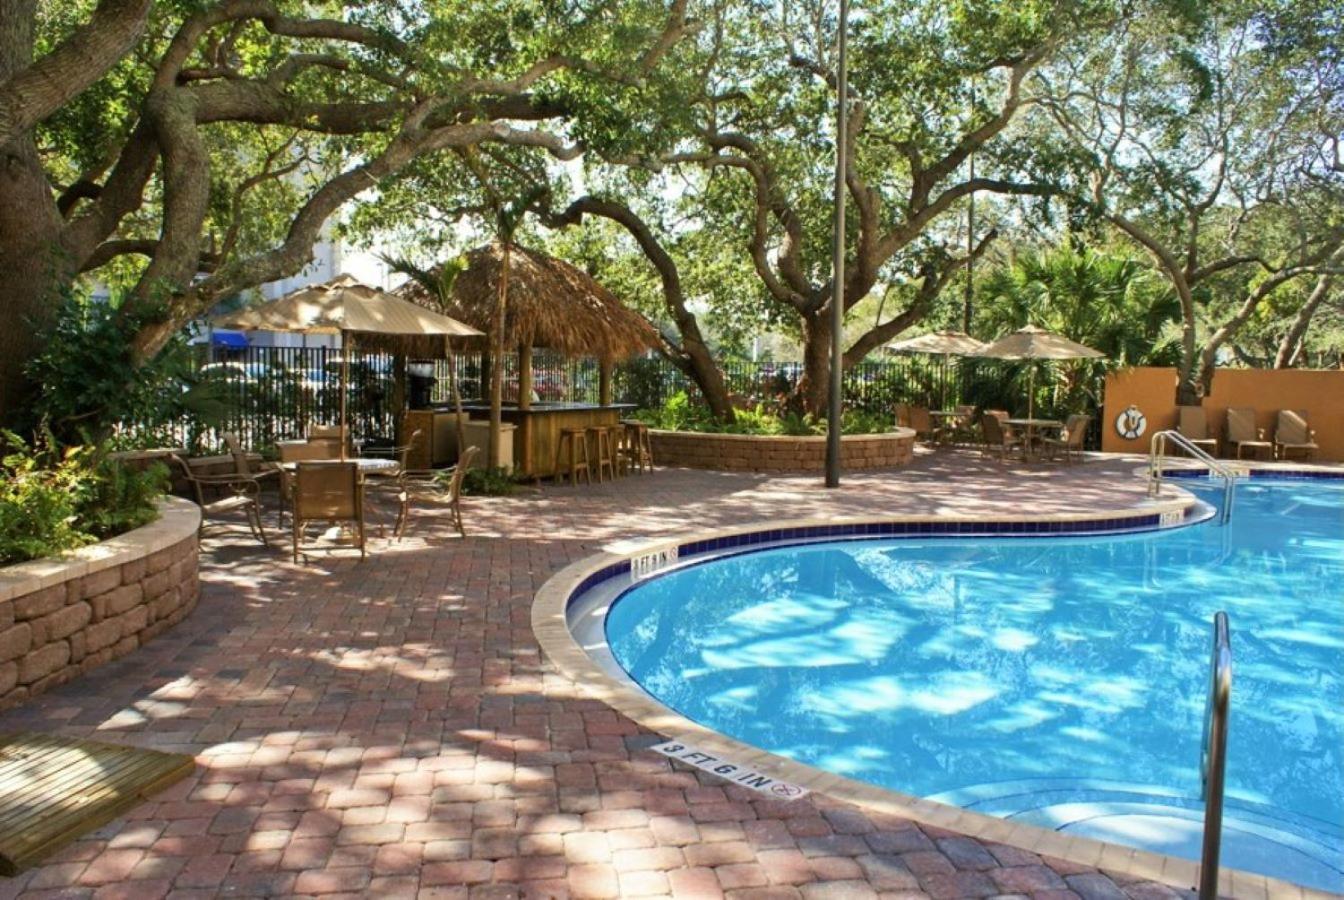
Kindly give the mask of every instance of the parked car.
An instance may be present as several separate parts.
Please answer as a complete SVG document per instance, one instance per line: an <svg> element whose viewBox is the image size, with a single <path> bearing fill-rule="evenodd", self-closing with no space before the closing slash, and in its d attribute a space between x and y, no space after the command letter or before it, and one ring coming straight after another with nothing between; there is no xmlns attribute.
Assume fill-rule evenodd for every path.
<svg viewBox="0 0 1344 900"><path fill-rule="evenodd" d="M202 366L199 371L201 376L206 378L226 380L246 380L250 377L247 365L240 362L224 361L209 364Z"/></svg>

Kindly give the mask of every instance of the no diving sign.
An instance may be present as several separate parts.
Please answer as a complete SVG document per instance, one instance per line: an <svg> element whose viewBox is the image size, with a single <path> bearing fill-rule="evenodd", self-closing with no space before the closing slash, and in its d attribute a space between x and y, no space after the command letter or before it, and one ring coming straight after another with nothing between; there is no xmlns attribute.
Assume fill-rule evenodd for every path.
<svg viewBox="0 0 1344 900"><path fill-rule="evenodd" d="M718 776L732 783L781 799L797 799L809 793L806 788L779 780L764 774L730 762L722 758L695 749L677 741L668 741L648 748L664 755Z"/></svg>

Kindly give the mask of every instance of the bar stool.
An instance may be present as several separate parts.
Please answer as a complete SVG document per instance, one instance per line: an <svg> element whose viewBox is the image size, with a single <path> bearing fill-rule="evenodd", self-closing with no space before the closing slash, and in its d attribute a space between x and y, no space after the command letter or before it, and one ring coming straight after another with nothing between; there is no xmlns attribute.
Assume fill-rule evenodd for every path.
<svg viewBox="0 0 1344 900"><path fill-rule="evenodd" d="M628 452L625 426L621 424L607 426L612 455L614 472L619 477L629 474L630 468L630 458Z"/></svg>
<svg viewBox="0 0 1344 900"><path fill-rule="evenodd" d="M561 429L553 466L556 483L563 483L565 476L566 468L562 466L562 458L567 460L570 483L577 486L577 475L582 474L590 485L592 480L585 428L573 427Z"/></svg>
<svg viewBox="0 0 1344 900"><path fill-rule="evenodd" d="M646 424L638 421L626 421L624 425L625 431L625 442L624 451L629 466L637 470L640 474L644 474L646 465L649 472L653 472L653 459L650 430Z"/></svg>
<svg viewBox="0 0 1344 900"><path fill-rule="evenodd" d="M603 473L604 467L614 481L616 476L610 429L605 426L589 426L586 430L587 436L592 445L593 454L589 465L596 469L598 483L604 480Z"/></svg>

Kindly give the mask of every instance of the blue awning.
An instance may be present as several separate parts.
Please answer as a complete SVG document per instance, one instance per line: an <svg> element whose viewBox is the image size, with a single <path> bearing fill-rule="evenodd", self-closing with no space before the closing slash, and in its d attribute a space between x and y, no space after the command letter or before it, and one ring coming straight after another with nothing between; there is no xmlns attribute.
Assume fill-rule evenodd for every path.
<svg viewBox="0 0 1344 900"><path fill-rule="evenodd" d="M249 346L249 342L244 334L239 332L225 331L216 331L212 333L212 343L216 345L234 349L245 349Z"/></svg>

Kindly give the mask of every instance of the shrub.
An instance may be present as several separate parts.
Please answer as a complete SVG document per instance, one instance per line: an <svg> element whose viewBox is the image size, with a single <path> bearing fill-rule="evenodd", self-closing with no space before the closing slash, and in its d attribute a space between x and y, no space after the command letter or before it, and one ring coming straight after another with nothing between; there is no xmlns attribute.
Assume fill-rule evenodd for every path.
<svg viewBox="0 0 1344 900"><path fill-rule="evenodd" d="M66 481L68 475L59 470L54 471L40 467L32 456L20 452L7 455L4 460L5 480L0 490L0 564L7 564L56 554L90 543L92 538L76 527L75 499Z"/></svg>
<svg viewBox="0 0 1344 900"><path fill-rule="evenodd" d="M157 464L142 471L126 467L89 447L77 446L60 450L47 431L32 446L10 432L3 435L7 451L0 463L3 484L0 488L0 564L8 564L58 554L139 527L156 518L155 500L164 492L168 480L166 468Z"/></svg>
<svg viewBox="0 0 1344 900"><path fill-rule="evenodd" d="M91 448L79 448L79 454L92 458L84 476L80 480L75 494L77 523L89 534L100 540L143 526L157 518L156 500L168 490L170 479L167 467L157 462L144 469L132 468L105 457L97 458Z"/></svg>
<svg viewBox="0 0 1344 900"><path fill-rule="evenodd" d="M758 403L755 407L736 410L735 421L729 425L715 420L705 406L693 404L684 391L670 396L660 408L639 410L633 416L652 427L666 430L755 435L788 435L795 436L824 435L828 429L826 420L794 412L774 413ZM856 408L845 409L842 419L842 432L846 434L871 434L889 431L895 426L891 415Z"/></svg>
<svg viewBox="0 0 1344 900"><path fill-rule="evenodd" d="M518 482L510 471L501 467L479 468L468 469L463 479L462 490L463 494L478 496L505 496L513 493Z"/></svg>
<svg viewBox="0 0 1344 900"><path fill-rule="evenodd" d="M636 358L615 369L615 388L620 396L642 408L653 408L662 402L668 388L668 382L676 379L681 373L664 366L662 358Z"/></svg>
<svg viewBox="0 0 1344 900"><path fill-rule="evenodd" d="M137 361L132 342L142 322L123 314L115 300L104 303L73 296L63 304L52 329L45 335L44 350L26 367L30 379L44 386L26 421L17 423L26 433L44 423L63 444L101 443L111 438L117 429L131 429L140 444L169 441L168 425L188 417L209 423L224 416L225 387L199 375L193 361L193 351L182 336L177 336L150 361Z"/></svg>

